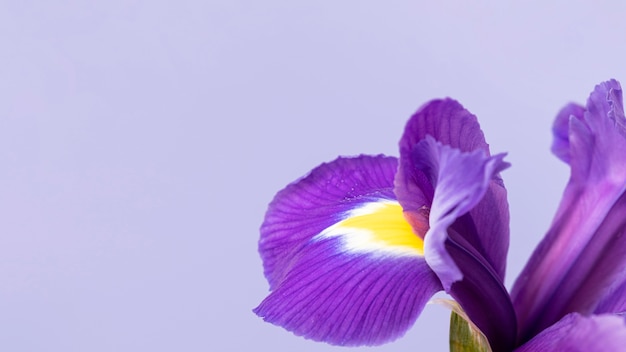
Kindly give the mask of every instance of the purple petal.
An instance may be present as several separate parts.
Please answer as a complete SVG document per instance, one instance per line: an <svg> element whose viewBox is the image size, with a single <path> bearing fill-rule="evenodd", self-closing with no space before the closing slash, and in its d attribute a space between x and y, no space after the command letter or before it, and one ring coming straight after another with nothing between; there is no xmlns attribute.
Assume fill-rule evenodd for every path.
<svg viewBox="0 0 626 352"><path fill-rule="evenodd" d="M427 218L430 205L434 197L434 174L429 175L416 167L420 160L413 155L415 145L429 135L439 142L462 152L481 151L488 156L489 149L476 118L456 101L449 99L431 101L420 108L408 122L400 142L400 164L395 183L395 192L409 219L417 219L416 222L422 222ZM469 212L470 221L459 222L456 226L466 226L459 232L466 236L472 236L471 241L494 270L502 282L504 277L509 240L509 215L505 189L499 175L494 175L480 200Z"/></svg>
<svg viewBox="0 0 626 352"><path fill-rule="evenodd" d="M294 258L307 243L312 238L341 219L345 213L368 199L395 199L393 192L393 181L397 166L397 159L392 157L378 156L362 156L355 158L339 158L332 162L320 165L303 178L289 185L277 194L270 204L261 228L261 238L259 242L259 251L263 260L264 269L271 288L284 277Z"/></svg>
<svg viewBox="0 0 626 352"><path fill-rule="evenodd" d="M607 297L623 282L626 268L626 238L625 233L626 219L623 215L626 211L626 200L624 193L626 186L626 143L620 85L615 80L598 85L588 100L586 112L581 116L571 115L568 134L571 177L551 228L532 256L513 287L512 294L518 317L522 339L527 339L558 320L569 312L591 313L597 310L599 302L604 302L605 307L622 305L624 300L607 301Z"/></svg>
<svg viewBox="0 0 626 352"><path fill-rule="evenodd" d="M507 349L515 342L516 328L515 314L507 292L503 284L509 235L508 228L509 219L506 191L497 173L509 165L502 161L502 155L490 157L488 147L475 117L454 100L434 100L422 107L409 121L400 143L400 165L395 182L395 192L409 219L420 219L429 218L430 228L425 237L425 250L426 260L436 273L449 293L459 302L468 315L487 337L494 348ZM490 307L487 315L484 307Z"/></svg>
<svg viewBox="0 0 626 352"><path fill-rule="evenodd" d="M404 133L399 143L400 149L400 170L396 178L396 194L405 211L412 212L419 212L422 207L432 203L434 187L427 176L416 170L415 162L412 156L414 146L428 135L441 143L466 152L481 149L488 153L488 148L475 116L468 112L456 101L449 99L443 100L434 100L422 106L411 118L407 123Z"/></svg>
<svg viewBox="0 0 626 352"><path fill-rule="evenodd" d="M594 312L596 314L609 313L626 314L626 277L618 277L613 283L607 290L606 294L602 298L600 302L597 306Z"/></svg>
<svg viewBox="0 0 626 352"><path fill-rule="evenodd" d="M482 198L489 189L493 177L509 165L502 161L503 155L488 157L482 149L465 153L435 141L432 137L428 136L415 146L413 153L416 168L428 176L435 188L430 215L430 227L425 236L425 252L426 261L440 279L444 287L460 304L472 320L485 335L494 349L506 349L512 347L516 337L516 326L515 313L507 292L499 275L476 246L477 234L469 212ZM489 307L487 315L484 307Z"/></svg>
<svg viewBox="0 0 626 352"><path fill-rule="evenodd" d="M353 159L341 158L317 168L306 177L289 186L278 194L270 206L261 232L260 251L273 292L254 311L267 321L310 339L341 345L376 345L398 338L412 325L430 297L442 287L423 257L422 239L413 232L391 190L396 162L394 158L361 156Z"/></svg>
<svg viewBox="0 0 626 352"><path fill-rule="evenodd" d="M574 103L570 103L563 108L557 115L552 129L554 137L552 148L553 153L562 160L567 163L569 163L570 159L569 126L571 118L582 120L586 108Z"/></svg>
<svg viewBox="0 0 626 352"><path fill-rule="evenodd" d="M401 256L387 257L369 253L343 250L340 238L326 238L309 245L303 250L286 277L255 311L260 316L265 320L307 338L332 344L349 346L364 345L378 345L399 338L411 327L427 302L441 287L436 277L426 264L422 257Z"/></svg>
<svg viewBox="0 0 626 352"><path fill-rule="evenodd" d="M603 352L611 352L623 350L626 345L626 326L622 317L607 315L599 315L586 317L575 313L563 317L560 321L543 331L531 340L519 348L514 351L519 352L558 351Z"/></svg>
<svg viewBox="0 0 626 352"><path fill-rule="evenodd" d="M446 248L453 257L463 272L463 279L454 283L450 291L451 296L460 304L467 315L486 337L494 351L508 351L515 345L517 329L515 312L506 289L493 270L484 261L468 243L459 243L449 239L446 243Z"/></svg>
<svg viewBox="0 0 626 352"><path fill-rule="evenodd" d="M581 252L569 270L570 274L564 277L558 288L559 302L550 304L550 309L544 312L545 316L551 314L556 316L574 311L586 314L591 313L606 313L621 312L626 302L626 295L615 295L616 287L623 284L626 278L626 259L624 255L626 248L626 234L624 214L626 214L626 195L623 194L620 198L611 208L597 228L592 238Z"/></svg>
<svg viewBox="0 0 626 352"><path fill-rule="evenodd" d="M429 222L430 227L425 236L425 250L426 260L430 266L437 274L446 290L455 282L461 280L463 276L460 270L446 250L444 244L448 237L448 229L462 216L466 214L478 204L489 188L493 177L509 165L503 161L503 154L492 157L488 157L483 150L465 153L436 141L428 135L424 140L415 145L412 156L416 169L422 171L428 177L435 188L434 195L430 209ZM455 232L465 238L475 248L474 239L475 229L463 233ZM458 226L467 231L469 226ZM464 237L471 235L471 239Z"/></svg>

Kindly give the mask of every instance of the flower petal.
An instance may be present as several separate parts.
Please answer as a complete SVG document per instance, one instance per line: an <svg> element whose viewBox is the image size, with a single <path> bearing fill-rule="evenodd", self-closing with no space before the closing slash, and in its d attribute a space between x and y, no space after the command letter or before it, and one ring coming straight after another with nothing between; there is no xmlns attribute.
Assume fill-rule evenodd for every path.
<svg viewBox="0 0 626 352"><path fill-rule="evenodd" d="M571 117L579 120L583 119L585 108L578 104L574 103L570 103L563 108L557 115L552 129L554 137L552 148L553 153L562 160L567 163L569 163L570 159L569 126Z"/></svg>
<svg viewBox="0 0 626 352"><path fill-rule="evenodd" d="M554 351L587 352L611 352L623 350L626 345L626 327L623 317L608 315L599 315L586 317L573 313L564 317L558 322L540 333L531 340L519 348L514 351L519 352Z"/></svg>
<svg viewBox="0 0 626 352"><path fill-rule="evenodd" d="M446 242L446 248L453 257L463 272L463 279L454 283L449 291L451 295L461 306L476 327L486 336L493 351L510 351L516 342L517 329L515 312L507 291L495 273L473 249L469 243L458 243L449 238Z"/></svg>
<svg viewBox="0 0 626 352"><path fill-rule="evenodd" d="M412 155L415 167L426 175L435 188L429 216L430 227L425 236L424 250L426 261L442 282L444 289L457 300L472 320L485 335L495 350L511 348L516 339L516 326L515 313L507 292L498 273L483 255L478 235L470 212L480 201L489 188L493 177L509 165L503 161L503 154L490 157L482 150L463 152L436 141L430 136L426 136L423 140L416 144ZM485 314L485 307L490 307L489 314Z"/></svg>
<svg viewBox="0 0 626 352"><path fill-rule="evenodd" d="M423 242L404 217L401 206L393 197L391 190L396 162L394 158L362 156L354 159L342 158L316 168L310 175L280 191L270 206L261 233L260 250L273 291L254 311L267 321L310 339L341 345L377 345L400 337L414 322L431 296L442 288L439 281L423 258Z"/></svg>
<svg viewBox="0 0 626 352"><path fill-rule="evenodd" d="M594 312L596 314L609 313L622 314L622 315L626 314L626 278L622 277L616 279L613 284L607 289L607 293L602 297L602 299L596 308Z"/></svg>
<svg viewBox="0 0 626 352"><path fill-rule="evenodd" d="M415 145L427 136L432 136L436 141L462 152L481 151L488 156L489 149L476 118L459 103L451 99L431 101L420 108L408 122L400 142L400 163L395 182L396 187L395 192L409 219L426 219L428 214L428 206L433 202L434 192L433 175L427 175L415 165L420 161L413 156ZM509 241L509 215L505 189L499 175L495 175L477 204L470 211L472 231L460 231L464 233L472 232L475 236L471 241L481 254L493 268L503 282Z"/></svg>
<svg viewBox="0 0 626 352"><path fill-rule="evenodd" d="M416 169L414 160L412 156L414 146L428 135L441 143L466 152L481 149L488 153L488 148L475 116L468 112L456 101L450 99L434 100L421 107L411 118L407 123L404 133L399 143L400 149L400 170L396 177L396 195L406 212L419 212L422 207L432 203L434 188L428 177Z"/></svg>
<svg viewBox="0 0 626 352"><path fill-rule="evenodd" d="M535 251L513 287L512 295L518 316L522 340L527 339L555 322L569 312L593 313L600 302L611 292L611 288L623 281L626 268L626 257L620 254L626 250L625 219L626 203L624 193L626 186L626 130L619 83L613 80L597 86L588 101L586 110L582 116L572 114L569 120L569 154L559 151L571 165L571 177L550 230Z"/></svg>
<svg viewBox="0 0 626 352"><path fill-rule="evenodd" d="M364 345L378 345L399 338L411 327L427 302L441 287L436 277L426 264L422 257L398 256L387 257L365 252L353 252L342 248L341 238L323 238L304 249L285 278L278 286L254 311L265 320L307 338L332 344L349 346Z"/></svg>
<svg viewBox="0 0 626 352"><path fill-rule="evenodd" d="M427 176L435 189L429 215L429 229L425 236L425 250L426 260L430 266L437 274L447 291L454 282L461 280L463 275L443 245L448 238L448 228L477 205L489 188L492 177L510 165L503 161L504 154L488 157L482 149L466 153L436 141L429 135L425 139L415 145L412 156L415 168ZM457 225L462 228L462 232L455 231L456 235L462 236L475 249L476 244L480 247L479 237L471 224L465 224L461 222Z"/></svg>
<svg viewBox="0 0 626 352"><path fill-rule="evenodd" d="M400 164L395 183L395 192L409 219L419 223L421 219L428 218L430 227L425 237L425 255L430 267L436 272L444 287L461 305L468 315L487 337L494 348L510 348L515 341L516 329L515 313L503 283L509 235L508 228L509 219L506 192L498 173L509 165L502 161L503 155L490 157L488 147L475 117L454 100L447 99L433 101L423 106L409 121L400 143ZM486 315L484 311L487 306L496 308Z"/></svg>
<svg viewBox="0 0 626 352"><path fill-rule="evenodd" d="M259 243L259 251L263 260L264 269L271 288L285 276L294 258L309 241L325 229L341 220L346 213L368 200L395 199L393 192L393 180L397 167L397 158L380 156L362 156L355 158L339 158L332 162L320 165L303 178L289 185L278 193L270 204L261 227L261 237Z"/></svg>

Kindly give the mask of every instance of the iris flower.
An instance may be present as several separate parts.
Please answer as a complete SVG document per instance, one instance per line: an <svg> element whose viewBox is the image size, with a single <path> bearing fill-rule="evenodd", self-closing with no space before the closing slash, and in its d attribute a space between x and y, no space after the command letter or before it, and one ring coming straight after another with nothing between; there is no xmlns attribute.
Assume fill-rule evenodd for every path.
<svg viewBox="0 0 626 352"><path fill-rule="evenodd" d="M509 293L503 285L509 240L509 214L505 188L499 173L508 167L503 154L492 155L475 116L453 99L434 100L424 105L409 119L400 141L400 158L382 156L343 157L321 165L279 192L270 204L261 228L259 248L271 292L254 311L263 319L309 339L345 346L378 345L398 339L411 327L433 295L443 290L457 302L470 325L485 337L492 351L617 351L626 347L626 326L622 314L626 309L626 125L619 82L612 80L596 86L585 107L570 103L558 114L554 127L553 153L571 166L571 176L553 223Z"/></svg>

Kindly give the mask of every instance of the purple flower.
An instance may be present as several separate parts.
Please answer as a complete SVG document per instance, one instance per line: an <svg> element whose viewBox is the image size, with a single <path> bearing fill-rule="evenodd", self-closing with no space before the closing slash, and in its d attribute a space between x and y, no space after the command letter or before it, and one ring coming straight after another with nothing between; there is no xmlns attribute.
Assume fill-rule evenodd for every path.
<svg viewBox="0 0 626 352"><path fill-rule="evenodd" d="M572 166L572 176L553 226L516 283L511 296L503 286L509 235L509 216L505 189L498 173L508 167L503 154L492 156L475 117L452 99L431 101L418 110L408 122L400 142L400 158L362 155L354 158L340 158L317 167L308 175L280 191L269 206L261 231L259 247L271 293L254 311L267 321L310 339L341 345L376 345L391 341L403 335L417 318L428 300L438 291L444 290L458 302L471 322L485 335L494 351L524 351L534 351L584 345L590 350L601 350L590 338L602 337L609 347L614 343L626 344L626 327L622 318L608 313L622 312L626 303L626 255L619 256L626 248L623 230L625 223L622 194L626 185L626 135L619 83L612 81L597 87L586 108L570 105L560 113L555 125L555 153Z"/></svg>
<svg viewBox="0 0 626 352"><path fill-rule="evenodd" d="M553 146L554 153L571 167L571 176L551 228L537 248L515 283L511 295L518 316L520 341L525 341L556 322L569 313L576 312L585 316L604 313L623 313L626 309L626 214L626 123L622 102L622 92L619 82L612 80L598 85L589 97L586 107L570 104L560 111L554 125L555 140Z"/></svg>

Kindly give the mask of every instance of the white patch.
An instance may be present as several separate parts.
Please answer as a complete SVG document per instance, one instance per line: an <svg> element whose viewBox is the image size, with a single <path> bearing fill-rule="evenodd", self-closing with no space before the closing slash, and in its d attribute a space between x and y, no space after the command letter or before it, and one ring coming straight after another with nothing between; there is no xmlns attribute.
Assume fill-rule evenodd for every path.
<svg viewBox="0 0 626 352"><path fill-rule="evenodd" d="M341 239L343 249L349 252L360 253L369 253L387 256L391 255L396 256L422 256L414 248L403 246L398 246L390 245L378 239L374 232L366 229L348 226L344 225L344 221L350 218L358 216L362 216L375 213L386 205L392 204L397 205L398 201L383 200L376 202L369 202L359 207L346 212L340 221L335 224L330 226L317 235L313 237L313 241L336 237Z"/></svg>

